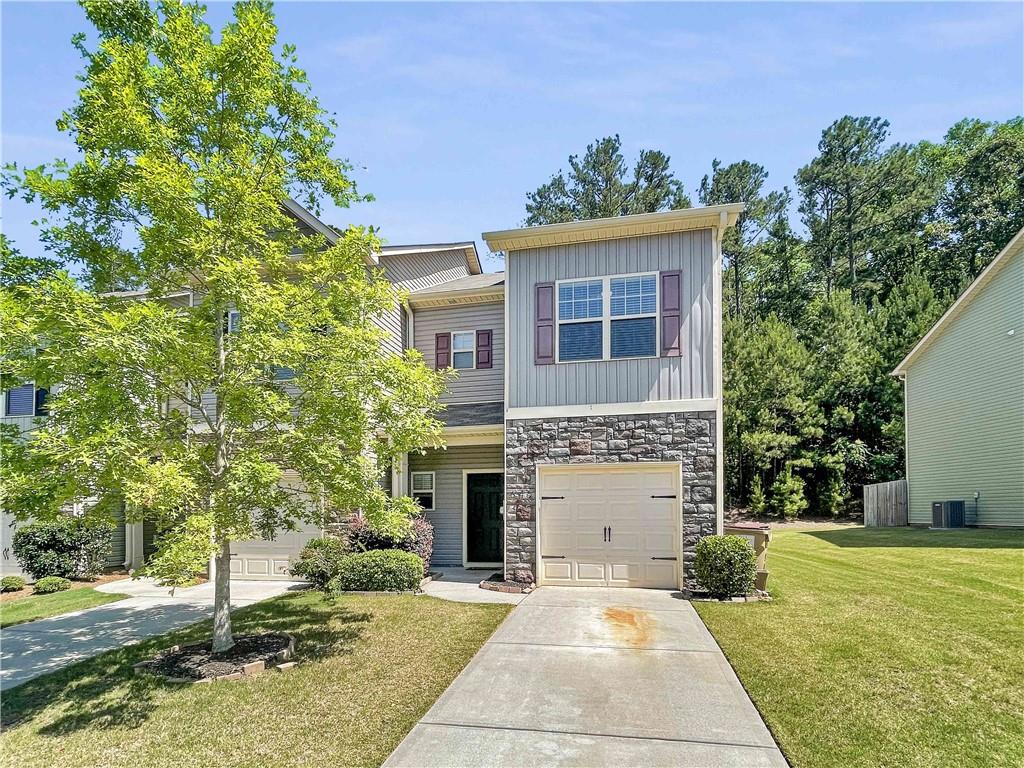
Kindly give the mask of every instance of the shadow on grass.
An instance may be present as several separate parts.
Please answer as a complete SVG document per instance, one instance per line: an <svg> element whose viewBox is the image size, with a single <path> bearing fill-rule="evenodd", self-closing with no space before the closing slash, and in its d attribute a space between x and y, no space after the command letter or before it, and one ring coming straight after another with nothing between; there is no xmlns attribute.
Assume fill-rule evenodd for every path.
<svg viewBox="0 0 1024 768"><path fill-rule="evenodd" d="M150 675L134 675L132 664L150 658L168 645L199 641L209 637L213 625L207 620L184 629L94 657L4 691L0 724L4 729L25 724L48 710L57 711L57 718L40 729L40 735L58 736L89 728L136 728L144 724L165 697L186 690L210 690L207 686L197 689ZM289 633L296 638L296 661L312 662L350 653L373 617L372 613L351 611L316 593L289 594L240 609L232 614L233 630L237 635L276 631Z"/></svg>
<svg viewBox="0 0 1024 768"><path fill-rule="evenodd" d="M907 527L903 528L852 528L825 530L807 530L800 533L812 536L839 547L848 548L880 548L884 547L915 548L996 549L1024 549L1024 530L1006 529L974 529L934 530Z"/></svg>

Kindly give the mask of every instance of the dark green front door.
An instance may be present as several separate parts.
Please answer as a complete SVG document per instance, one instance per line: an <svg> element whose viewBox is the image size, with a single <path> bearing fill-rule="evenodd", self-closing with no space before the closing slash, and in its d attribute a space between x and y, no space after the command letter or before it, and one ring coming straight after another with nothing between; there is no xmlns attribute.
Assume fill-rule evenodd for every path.
<svg viewBox="0 0 1024 768"><path fill-rule="evenodd" d="M467 477L467 550L466 557L468 563L501 563L503 559L503 521L500 511L503 501L503 475L499 473L468 473Z"/></svg>

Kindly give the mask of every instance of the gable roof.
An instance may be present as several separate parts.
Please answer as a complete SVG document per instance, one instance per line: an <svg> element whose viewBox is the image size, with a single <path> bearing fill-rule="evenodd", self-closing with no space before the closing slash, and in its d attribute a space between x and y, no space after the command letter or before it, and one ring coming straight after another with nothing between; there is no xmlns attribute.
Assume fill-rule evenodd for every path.
<svg viewBox="0 0 1024 768"><path fill-rule="evenodd" d="M503 272L465 276L435 285L413 291L408 296L409 305L419 307L434 307L465 304L500 302L504 297L505 276Z"/></svg>
<svg viewBox="0 0 1024 768"><path fill-rule="evenodd" d="M922 354L965 309L984 288L1009 262L1012 256L1024 250L1024 229L1021 229L937 321L928 332L909 352L890 374L894 376L904 376L914 360Z"/></svg>
<svg viewBox="0 0 1024 768"><path fill-rule="evenodd" d="M481 234L492 251L510 251L583 242L679 232L683 231L716 227L725 228L734 225L738 216L745 208L745 203L730 203L721 205L577 221L488 232Z"/></svg>
<svg viewBox="0 0 1024 768"><path fill-rule="evenodd" d="M475 275L483 273L476 247L475 242L469 241L467 242L460 242L429 244L383 246L380 250L381 255L396 255L426 253L446 251L463 251L466 259L470 274Z"/></svg>

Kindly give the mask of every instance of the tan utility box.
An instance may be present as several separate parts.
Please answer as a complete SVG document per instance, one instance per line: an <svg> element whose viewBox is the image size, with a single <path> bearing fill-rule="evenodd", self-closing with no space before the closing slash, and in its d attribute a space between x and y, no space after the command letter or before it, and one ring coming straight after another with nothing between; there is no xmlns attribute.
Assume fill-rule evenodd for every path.
<svg viewBox="0 0 1024 768"><path fill-rule="evenodd" d="M771 529L768 524L752 522L739 522L725 525L723 531L724 535L737 535L747 540L755 551L757 572L755 579L755 586L757 590L767 591L768 570L766 561L768 545L771 538Z"/></svg>

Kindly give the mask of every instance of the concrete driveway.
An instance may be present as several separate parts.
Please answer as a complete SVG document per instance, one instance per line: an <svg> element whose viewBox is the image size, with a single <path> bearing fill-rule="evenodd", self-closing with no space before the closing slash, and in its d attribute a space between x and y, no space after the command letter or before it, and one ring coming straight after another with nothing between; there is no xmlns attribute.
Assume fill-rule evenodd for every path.
<svg viewBox="0 0 1024 768"><path fill-rule="evenodd" d="M386 768L446 766L727 766L772 767L788 765L718 646L689 603L666 591L544 587L527 596L387 760Z"/></svg>
<svg viewBox="0 0 1024 768"><path fill-rule="evenodd" d="M106 592L130 594L129 598L118 602L0 629L0 690L4 690L89 657L185 626L212 617L213 585L209 583L186 589L178 589L172 597L166 588L156 586L148 579L107 582L96 589ZM299 583L286 581L232 581L232 609L248 605L297 587Z"/></svg>

